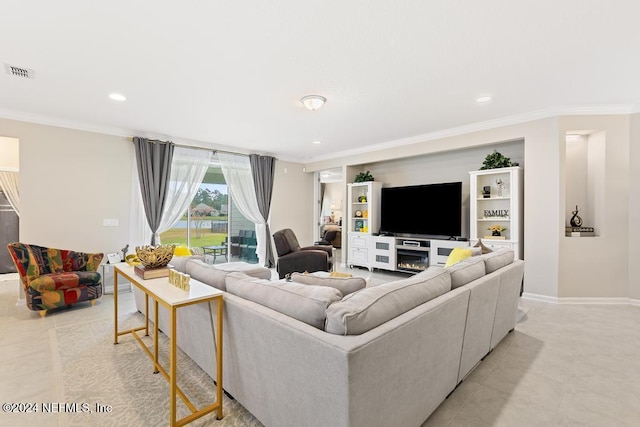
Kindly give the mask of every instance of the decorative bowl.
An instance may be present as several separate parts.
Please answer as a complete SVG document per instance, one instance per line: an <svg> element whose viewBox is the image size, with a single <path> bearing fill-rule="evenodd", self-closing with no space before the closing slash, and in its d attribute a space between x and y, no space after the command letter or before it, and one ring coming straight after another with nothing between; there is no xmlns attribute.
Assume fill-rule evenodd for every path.
<svg viewBox="0 0 640 427"><path fill-rule="evenodd" d="M146 268L157 268L166 266L172 258L175 246L173 245L147 246L136 247L136 253L141 264Z"/></svg>

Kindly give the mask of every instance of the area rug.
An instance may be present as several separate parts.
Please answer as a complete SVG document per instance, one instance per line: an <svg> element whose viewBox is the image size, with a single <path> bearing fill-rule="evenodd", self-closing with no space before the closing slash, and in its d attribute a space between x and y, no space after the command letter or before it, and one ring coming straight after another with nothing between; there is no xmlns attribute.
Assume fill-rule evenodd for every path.
<svg viewBox="0 0 640 427"><path fill-rule="evenodd" d="M66 403L79 405L59 415L63 417L62 425L77 426L97 425L104 426L160 426L169 424L169 384L161 374L153 374L152 361L131 335L120 336L118 345L113 345L113 322L95 321L89 323L56 328L52 338L52 347L57 348L59 371L62 381L61 393ZM178 349L178 384L196 407L200 408L215 401L215 382L187 356ZM217 421L213 412L188 425L197 426L261 426L260 422L234 400L225 396L223 404L224 419ZM139 313L129 313L119 320L122 329L134 327L142 324L144 317ZM160 362L168 371L168 339L162 333L159 337ZM179 419L191 413L185 404L178 397L177 410ZM153 341L151 337L144 337L150 347Z"/></svg>

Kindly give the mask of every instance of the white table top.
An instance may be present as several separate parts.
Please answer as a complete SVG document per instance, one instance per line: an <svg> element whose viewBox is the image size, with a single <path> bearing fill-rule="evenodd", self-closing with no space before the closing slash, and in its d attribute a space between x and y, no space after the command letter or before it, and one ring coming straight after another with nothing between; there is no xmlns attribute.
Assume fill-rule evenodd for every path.
<svg viewBox="0 0 640 427"><path fill-rule="evenodd" d="M158 278L145 280L135 274L134 267L124 263L114 264L114 268L128 278L133 284L142 288L155 296L161 301L165 303L169 306L176 306L185 305L201 301L209 300L222 295L222 291L191 278L189 283L190 287L188 292L170 284L167 277Z"/></svg>

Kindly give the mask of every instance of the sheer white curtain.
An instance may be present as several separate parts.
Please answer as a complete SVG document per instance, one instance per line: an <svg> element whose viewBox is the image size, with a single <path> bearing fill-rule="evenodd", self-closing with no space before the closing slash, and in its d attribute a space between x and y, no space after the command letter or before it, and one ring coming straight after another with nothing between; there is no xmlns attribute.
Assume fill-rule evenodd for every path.
<svg viewBox="0 0 640 427"><path fill-rule="evenodd" d="M212 152L208 150L187 148L185 147L176 147L174 151L171 167L171 173L169 187L161 222L157 232L159 234L169 229L179 220L194 198L208 168L211 158Z"/></svg>
<svg viewBox="0 0 640 427"><path fill-rule="evenodd" d="M170 181L170 185L160 226L158 230L158 234L170 228L177 222L195 195L208 167L212 154L210 150L193 149L182 147L176 147L174 151ZM146 219L137 173L132 173L132 200L130 216L130 229L129 236L130 252L135 252L135 247L147 245L151 238L151 230ZM134 156L132 170L137 171L137 164Z"/></svg>
<svg viewBox="0 0 640 427"><path fill-rule="evenodd" d="M0 189L2 189L10 204L18 216L20 216L20 208L18 188L18 178L19 172L15 171L0 170Z"/></svg>
<svg viewBox="0 0 640 427"><path fill-rule="evenodd" d="M264 260L266 255L266 248L264 240L265 228L266 224L259 210L255 190L251 169L249 156L218 152L217 157L220 162L221 168L226 182L228 186L228 191L231 195L232 201L245 218L251 221L255 224L255 228L257 241L257 252L260 265L264 264Z"/></svg>

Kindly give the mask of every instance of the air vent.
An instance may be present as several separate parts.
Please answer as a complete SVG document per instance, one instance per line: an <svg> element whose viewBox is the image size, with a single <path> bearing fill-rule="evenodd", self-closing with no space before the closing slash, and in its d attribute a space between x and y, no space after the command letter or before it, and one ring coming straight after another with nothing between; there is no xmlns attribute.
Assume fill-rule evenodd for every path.
<svg viewBox="0 0 640 427"><path fill-rule="evenodd" d="M15 66L7 64L4 64L6 72L10 75L16 77L22 78L33 79L34 75L33 70L27 68Z"/></svg>

